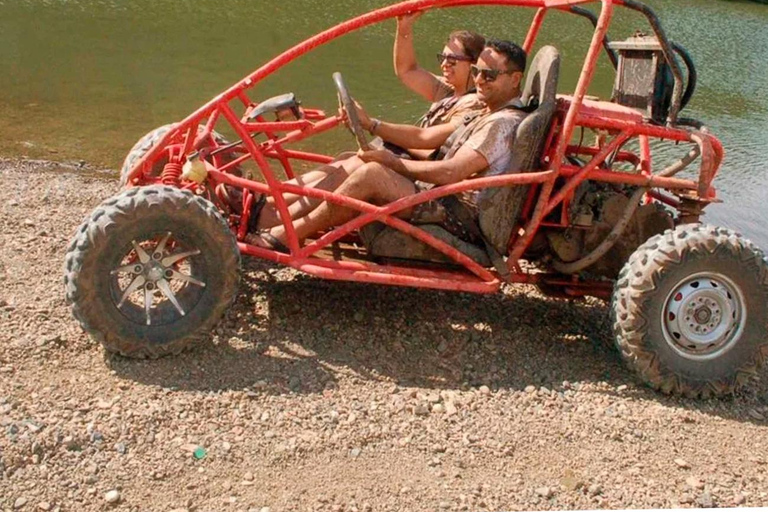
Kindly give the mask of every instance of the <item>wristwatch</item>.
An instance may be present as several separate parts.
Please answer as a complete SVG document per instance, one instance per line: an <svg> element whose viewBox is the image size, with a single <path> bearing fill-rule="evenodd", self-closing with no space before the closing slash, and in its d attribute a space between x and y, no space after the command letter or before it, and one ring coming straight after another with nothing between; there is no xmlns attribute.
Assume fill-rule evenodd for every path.
<svg viewBox="0 0 768 512"><path fill-rule="evenodd" d="M371 135L375 135L375 132L378 127L381 123L380 119L375 118L371 118L371 122L370 126L368 130Z"/></svg>

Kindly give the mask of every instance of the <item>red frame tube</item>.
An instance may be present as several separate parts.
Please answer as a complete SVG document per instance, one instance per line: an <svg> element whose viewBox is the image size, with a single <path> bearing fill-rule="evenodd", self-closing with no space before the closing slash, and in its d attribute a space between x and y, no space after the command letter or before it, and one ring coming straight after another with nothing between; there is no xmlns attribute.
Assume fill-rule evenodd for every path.
<svg viewBox="0 0 768 512"><path fill-rule="evenodd" d="M713 198L714 192L710 185L723 158L722 144L709 134L697 133L695 139L688 130L646 124L637 112L610 103L585 100L613 12L613 5L622 5L621 0L411 0L364 14L322 32L291 48L268 62L177 124L128 173L130 184L165 150L171 163L182 163L189 152L209 137L217 121L223 116L242 140L241 147L231 151L245 153L234 161L210 171L209 178L213 184L225 183L271 196L286 229L290 254L284 254L241 243L242 252L288 265L325 278L469 291L480 293L495 291L500 283L497 273L482 267L460 252L422 230L397 217L396 213L416 204L458 192L496 186L541 185L532 188L522 216L527 221L521 235L515 234L510 243L508 264L512 282L536 282L536 275L523 274L518 263L546 216L558 206L569 202L576 187L586 179L690 191ZM560 97L559 109L548 138L544 159L548 169L543 172L472 179L422 192L381 207L329 192L289 184L278 180L268 160L278 160L289 178L294 175L289 160L301 160L326 164L333 161L331 156L286 149L282 146L333 129L341 122L338 116L327 117L321 110L305 109L305 118L295 121L247 121L238 119L229 102L238 98L247 109L253 105L245 91L293 60L313 49L352 31L407 13L437 8L485 5L519 6L537 8L522 47L528 52L533 48L548 9L568 10L574 4L601 3L600 13L574 95ZM433 271L400 266L328 261L317 257L318 251L346 237L362 226L375 221L382 222L414 237L439 251L464 268L464 272L443 270ZM362 214L301 248L284 199L286 193L318 198L358 210ZM650 137L676 141L696 142L706 149L707 166L703 166L699 182L652 175ZM569 143L576 126L617 134L610 143L598 148L575 147ZM253 159L259 167L266 183L238 178L227 173L247 159ZM615 160L641 166L641 174L622 173L598 168L611 154ZM564 164L566 155L587 155L593 158L582 168ZM640 156L620 149L623 143L633 137L640 137ZM675 198L652 192L647 196L674 205ZM263 132L269 140L257 144L252 136ZM565 184L554 194L557 178L566 178ZM198 135L197 126L204 121L204 129ZM238 237L241 241L246 233L240 228ZM285 133L278 139L276 132Z"/></svg>

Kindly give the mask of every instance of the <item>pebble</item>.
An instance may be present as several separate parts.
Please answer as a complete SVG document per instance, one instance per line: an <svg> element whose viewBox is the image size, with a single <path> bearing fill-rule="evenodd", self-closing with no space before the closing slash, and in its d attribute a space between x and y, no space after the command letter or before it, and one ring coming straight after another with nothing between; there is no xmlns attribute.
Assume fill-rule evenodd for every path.
<svg viewBox="0 0 768 512"><path fill-rule="evenodd" d="M674 463L679 467L683 469L690 469L691 467L689 463L685 460L681 458L676 458L675 460L674 458Z"/></svg>
<svg viewBox="0 0 768 512"><path fill-rule="evenodd" d="M491 393L491 391L489 387L485 385L481 386L480 385L479 391L481 394L486 395L490 395Z"/></svg>
<svg viewBox="0 0 768 512"><path fill-rule="evenodd" d="M696 500L696 504L702 508L713 508L714 504L712 497L708 492L704 492L698 496Z"/></svg>
<svg viewBox="0 0 768 512"><path fill-rule="evenodd" d="M414 410L414 414L421 416L428 415L430 411L429 407L424 403L420 403L415 406Z"/></svg>
<svg viewBox="0 0 768 512"><path fill-rule="evenodd" d="M254 475L251 473L249 472L244 475L244 480L249 482L254 480Z"/></svg>
<svg viewBox="0 0 768 512"><path fill-rule="evenodd" d="M360 456L361 452L361 449L359 448L354 448L350 450L350 455L352 458L356 458Z"/></svg>
<svg viewBox="0 0 768 512"><path fill-rule="evenodd" d="M437 403L432 406L432 412L435 413L442 413L446 412L446 408L443 404Z"/></svg>
<svg viewBox="0 0 768 512"><path fill-rule="evenodd" d="M20 497L15 500L14 505L14 509L19 509L23 507L27 504L27 499L23 497Z"/></svg>
<svg viewBox="0 0 768 512"><path fill-rule="evenodd" d="M107 492L104 496L105 501L108 503L113 504L119 502L121 498L120 492L116 490L112 490Z"/></svg>
<svg viewBox="0 0 768 512"><path fill-rule="evenodd" d="M694 489L700 489L698 490L704 489L704 483L700 480L697 478L693 476L689 477L685 480L685 481L687 485Z"/></svg>
<svg viewBox="0 0 768 512"><path fill-rule="evenodd" d="M40 502L38 505L38 509L39 509L46 512L50 511L51 507L51 504L48 502Z"/></svg>
<svg viewBox="0 0 768 512"><path fill-rule="evenodd" d="M588 493L592 496L596 496L602 493L602 489L600 485L596 484L593 484L588 487Z"/></svg>
<svg viewBox="0 0 768 512"><path fill-rule="evenodd" d="M745 503L746 499L744 495L739 493L734 496L733 500L735 505L741 505Z"/></svg>
<svg viewBox="0 0 768 512"><path fill-rule="evenodd" d="M527 385L524 390L525 392L530 394L535 393L537 389L536 387L532 385Z"/></svg>
<svg viewBox="0 0 768 512"><path fill-rule="evenodd" d="M554 494L552 489L549 487L540 487L535 490L536 494L542 497L546 498L550 498Z"/></svg>

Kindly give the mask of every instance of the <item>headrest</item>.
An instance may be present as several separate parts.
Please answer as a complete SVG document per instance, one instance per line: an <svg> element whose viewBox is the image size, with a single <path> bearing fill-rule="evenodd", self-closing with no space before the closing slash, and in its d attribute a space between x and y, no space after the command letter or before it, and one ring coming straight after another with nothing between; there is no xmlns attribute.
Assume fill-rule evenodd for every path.
<svg viewBox="0 0 768 512"><path fill-rule="evenodd" d="M552 46L543 46L536 54L529 67L521 98L524 105L531 105L532 102L540 104L554 102L556 98L556 92L559 75L560 61L560 55L556 48Z"/></svg>

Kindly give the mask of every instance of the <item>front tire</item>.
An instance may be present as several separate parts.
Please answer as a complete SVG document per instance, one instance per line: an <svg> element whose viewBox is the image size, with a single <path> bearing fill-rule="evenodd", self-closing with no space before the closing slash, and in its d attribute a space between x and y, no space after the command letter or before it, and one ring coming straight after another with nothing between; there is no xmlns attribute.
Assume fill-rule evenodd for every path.
<svg viewBox="0 0 768 512"><path fill-rule="evenodd" d="M650 386L664 392L696 397L721 396L733 393L744 385L751 375L755 375L768 355L768 265L761 250L737 233L724 228L702 225L683 225L651 238L637 249L623 268L617 281L612 299L612 316L616 346L625 362Z"/></svg>
<svg viewBox="0 0 768 512"><path fill-rule="evenodd" d="M120 188L124 188L128 183L128 175L135 165L173 128L174 124L168 124L159 127L149 132L139 139L127 154L121 167L119 184ZM154 161L148 176L150 178L156 178L160 176L166 163L168 162L168 156L164 153ZM211 131L210 138L203 142L203 147L219 147L228 145L230 143L222 135L215 131ZM225 162L229 162L235 159L237 155L230 151L226 151L219 156ZM140 176L137 185L146 185L146 176ZM203 126L198 126L198 134L205 130ZM241 175L243 172L236 168L235 173Z"/></svg>
<svg viewBox="0 0 768 512"><path fill-rule="evenodd" d="M239 280L240 255L233 234L212 203L187 191L165 186L148 186L128 189L101 204L81 225L68 249L65 261L66 299L83 328L109 351L132 357L157 357L180 352L211 330L236 297Z"/></svg>

